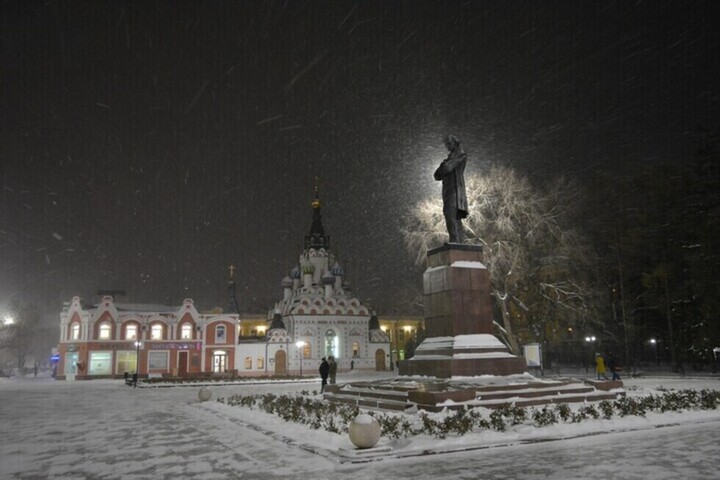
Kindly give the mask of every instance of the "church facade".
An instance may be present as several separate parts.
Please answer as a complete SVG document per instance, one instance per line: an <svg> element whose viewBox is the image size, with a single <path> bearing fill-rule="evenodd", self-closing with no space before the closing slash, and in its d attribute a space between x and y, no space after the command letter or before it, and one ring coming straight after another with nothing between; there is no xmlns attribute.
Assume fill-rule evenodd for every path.
<svg viewBox="0 0 720 480"><path fill-rule="evenodd" d="M313 213L312 223L297 263L281 281L282 297L268 313L268 327L265 339L261 342L241 342L238 346L238 358L242 363L240 371L252 365L253 358L267 358L267 373L281 374L288 371L294 374L316 373L322 357L334 356L340 371L359 369L385 370L389 368L390 356L390 340L387 334L381 330L378 320L362 302L353 295L342 268L336 260L330 249L330 237L325 235L321 214L321 203L316 190L315 197L312 203Z"/></svg>

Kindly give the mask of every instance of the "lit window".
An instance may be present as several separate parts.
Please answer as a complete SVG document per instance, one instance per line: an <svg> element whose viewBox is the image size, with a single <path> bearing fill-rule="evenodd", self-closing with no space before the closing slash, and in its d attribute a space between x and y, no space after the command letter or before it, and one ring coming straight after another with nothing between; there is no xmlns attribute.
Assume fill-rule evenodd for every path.
<svg viewBox="0 0 720 480"><path fill-rule="evenodd" d="M359 357L359 343L357 342L353 342L352 347L352 356L355 357Z"/></svg>
<svg viewBox="0 0 720 480"><path fill-rule="evenodd" d="M183 324L181 328L181 339L192 339L192 325L190 324Z"/></svg>
<svg viewBox="0 0 720 480"><path fill-rule="evenodd" d="M245 357L244 366L246 370L252 369L252 358L250 357Z"/></svg>
<svg viewBox="0 0 720 480"><path fill-rule="evenodd" d="M311 347L310 342L305 342L305 344L303 346L303 358L307 358L305 359L311 358Z"/></svg>
<svg viewBox="0 0 720 480"><path fill-rule="evenodd" d="M125 339L128 340L136 340L137 338L137 325L133 324L131 324L126 326L126 332Z"/></svg>
<svg viewBox="0 0 720 480"><path fill-rule="evenodd" d="M160 324L153 324L151 328L151 339L154 340L161 340L163 337L163 326Z"/></svg>
<svg viewBox="0 0 720 480"><path fill-rule="evenodd" d="M227 369L228 357L226 352L217 350L213 352L213 372L218 373L224 373Z"/></svg>
<svg viewBox="0 0 720 480"><path fill-rule="evenodd" d="M109 323L102 323L99 328L99 339L104 339L102 340L110 339L111 329L111 327Z"/></svg>
<svg viewBox="0 0 720 480"><path fill-rule="evenodd" d="M225 343L226 335L226 327L223 325L218 325L216 328L216 342L214 343Z"/></svg>
<svg viewBox="0 0 720 480"><path fill-rule="evenodd" d="M80 338L80 324L78 323L73 323L72 327L71 328L71 339L74 340L79 340Z"/></svg>
<svg viewBox="0 0 720 480"><path fill-rule="evenodd" d="M258 357L257 362L257 368L259 369L263 369L264 367L264 358L261 356L262 357Z"/></svg>

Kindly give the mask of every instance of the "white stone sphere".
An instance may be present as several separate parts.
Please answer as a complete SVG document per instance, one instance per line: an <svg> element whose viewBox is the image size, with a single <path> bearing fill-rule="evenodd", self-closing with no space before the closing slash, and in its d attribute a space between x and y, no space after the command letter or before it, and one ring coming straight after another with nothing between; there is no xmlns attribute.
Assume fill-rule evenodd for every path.
<svg viewBox="0 0 720 480"><path fill-rule="evenodd" d="M357 447L361 449L373 447L379 441L381 434L381 428L379 423L373 416L366 414L360 414L352 421L349 427L349 437L352 443Z"/></svg>
<svg viewBox="0 0 720 480"><path fill-rule="evenodd" d="M206 401L210 400L212 395L210 390L204 387L203 387L198 391L198 396L199 400L203 402Z"/></svg>

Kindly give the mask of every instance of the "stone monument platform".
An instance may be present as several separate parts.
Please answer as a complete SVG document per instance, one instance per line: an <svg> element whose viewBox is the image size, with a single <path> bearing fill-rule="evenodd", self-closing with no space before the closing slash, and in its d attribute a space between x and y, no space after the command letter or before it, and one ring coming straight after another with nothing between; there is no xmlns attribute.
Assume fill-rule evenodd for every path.
<svg viewBox="0 0 720 480"><path fill-rule="evenodd" d="M493 335L493 309L491 295L490 276L487 268L483 263L482 247L477 245L445 244L427 252L427 267L423 277L425 306L425 326L428 337L416 349L413 358L399 362L400 375L445 378L456 376L501 375L519 374L526 371L525 360L511 354L506 346Z"/></svg>
<svg viewBox="0 0 720 480"><path fill-rule="evenodd" d="M621 381L594 381L566 378L538 379L527 373L519 375L497 376L488 376L449 380L420 377L398 377L394 379L331 385L327 384L324 399L331 402L351 404L365 409L406 412L411 413L421 410L437 412L447 409L452 410L476 407L497 408L510 404L521 407L556 404L595 402L606 400L613 400L626 395Z"/></svg>

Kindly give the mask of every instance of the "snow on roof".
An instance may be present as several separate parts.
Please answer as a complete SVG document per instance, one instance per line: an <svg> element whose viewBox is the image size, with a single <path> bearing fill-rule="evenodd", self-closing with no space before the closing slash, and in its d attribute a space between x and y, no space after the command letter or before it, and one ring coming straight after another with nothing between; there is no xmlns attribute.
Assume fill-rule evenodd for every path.
<svg viewBox="0 0 720 480"><path fill-rule="evenodd" d="M170 312L175 313L181 307L177 306L170 306L151 304L137 304L119 303L115 303L114 305L118 311L146 312Z"/></svg>

